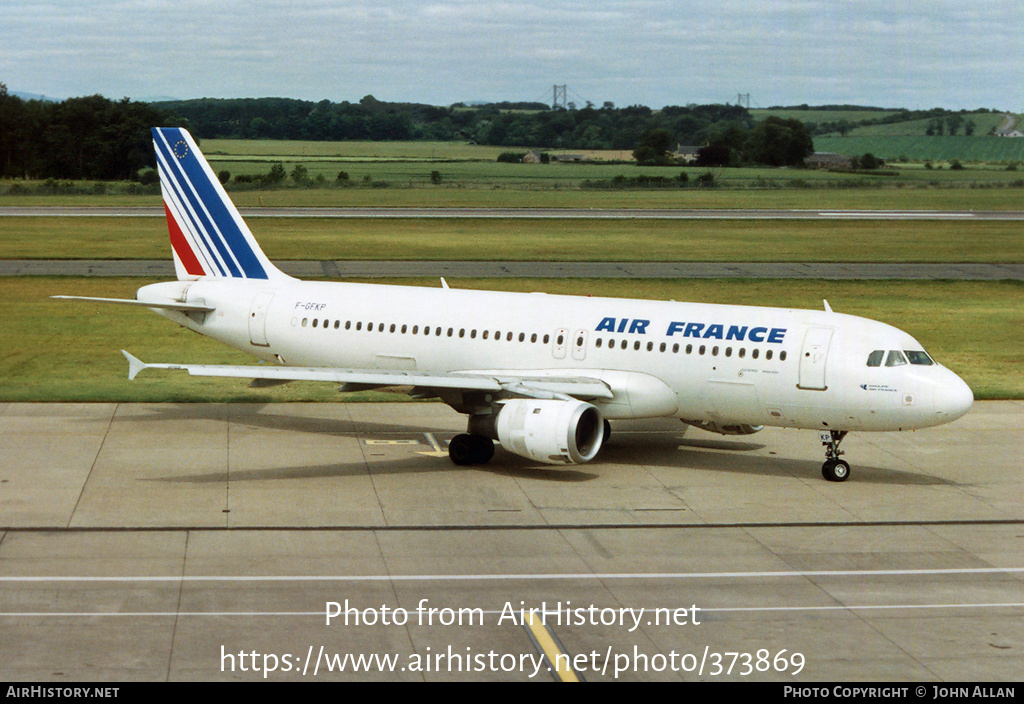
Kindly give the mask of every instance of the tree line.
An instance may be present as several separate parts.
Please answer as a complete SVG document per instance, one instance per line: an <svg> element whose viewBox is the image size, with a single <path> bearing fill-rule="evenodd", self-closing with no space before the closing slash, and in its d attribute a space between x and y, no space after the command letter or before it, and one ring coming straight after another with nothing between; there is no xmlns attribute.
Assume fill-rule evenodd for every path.
<svg viewBox="0 0 1024 704"><path fill-rule="evenodd" d="M754 119L740 106L711 105L681 107L672 105L656 111L642 105L616 109L611 103L569 110L533 103L498 103L471 107L461 104L444 107L410 103L385 103L368 94L357 103L324 101L316 102L278 98L242 99L204 99L159 103L155 105L181 115L201 137L346 141L351 140L423 140L438 141L467 140L478 144L556 149L634 149L644 133L657 129L670 129L681 143L702 143L712 126L721 121L735 121L751 127Z"/></svg>
<svg viewBox="0 0 1024 704"><path fill-rule="evenodd" d="M653 134L660 136L654 155L637 154L640 163L665 163L664 155L680 144L713 147L709 163L724 165L740 163L797 164L795 153L809 150L810 138L796 120L780 122L773 118L757 124L744 107L725 105L668 106L656 111L642 105L619 108L608 102L598 109L588 103L583 109L550 108L538 103L505 103L470 106L459 104L443 107L411 103L386 103L368 95L356 103L272 98L248 99L205 99L152 103L110 100L98 95L53 102L25 100L13 95L0 83L0 176L9 178L115 180L130 180L155 163L149 129L155 125L187 126L197 138L235 138L349 141L353 140L462 140L486 145L548 149L636 149Z"/></svg>
<svg viewBox="0 0 1024 704"><path fill-rule="evenodd" d="M180 124L171 113L148 104L129 100L113 101L98 95L70 99L60 102L25 100L9 94L6 86L0 82L0 178L127 180L136 178L140 169L156 166L149 128L163 124Z"/></svg>

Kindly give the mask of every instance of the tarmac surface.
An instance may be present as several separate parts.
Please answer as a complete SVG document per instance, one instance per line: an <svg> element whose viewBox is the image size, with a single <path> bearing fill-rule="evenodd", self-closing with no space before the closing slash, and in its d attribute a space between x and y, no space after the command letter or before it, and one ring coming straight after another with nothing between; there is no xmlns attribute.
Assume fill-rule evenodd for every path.
<svg viewBox="0 0 1024 704"><path fill-rule="evenodd" d="M1014 682L1020 680L1024 627L1024 401L981 402L954 424L912 433L853 433L843 444L854 470L846 483L827 483L819 474L823 451L814 432L768 429L751 436L721 437L662 420L614 425L612 440L593 463L563 469L535 465L499 449L490 465L468 469L451 466L444 447L466 421L441 404L0 404L0 681L259 680L706 680L806 682L897 681L931 685L944 682Z"/></svg>

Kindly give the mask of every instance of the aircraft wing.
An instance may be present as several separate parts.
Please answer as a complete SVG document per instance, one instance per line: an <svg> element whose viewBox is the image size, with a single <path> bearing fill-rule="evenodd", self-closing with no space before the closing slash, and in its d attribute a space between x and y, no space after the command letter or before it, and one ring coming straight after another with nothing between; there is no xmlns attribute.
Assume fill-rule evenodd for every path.
<svg viewBox="0 0 1024 704"><path fill-rule="evenodd" d="M613 398L613 393L606 383L594 377L558 376L500 371L466 371L438 373L397 370L377 370L259 365L227 365L147 363L122 350L129 363L129 380L133 379L144 369L183 370L194 376L244 378L269 382L308 381L322 381L371 387L404 386L502 392L533 398L552 398L570 396L576 398Z"/></svg>

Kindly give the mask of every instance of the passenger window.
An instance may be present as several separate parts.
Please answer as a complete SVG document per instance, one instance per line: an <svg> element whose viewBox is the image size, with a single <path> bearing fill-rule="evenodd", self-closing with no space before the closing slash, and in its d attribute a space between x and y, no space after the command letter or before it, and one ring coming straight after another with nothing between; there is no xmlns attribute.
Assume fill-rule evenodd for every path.
<svg viewBox="0 0 1024 704"><path fill-rule="evenodd" d="M885 366L890 367L899 366L907 364L907 360L901 352L896 350L889 351L886 359Z"/></svg>
<svg viewBox="0 0 1024 704"><path fill-rule="evenodd" d="M870 353L867 362L867 367L880 367L885 354L885 350L875 350Z"/></svg>
<svg viewBox="0 0 1024 704"><path fill-rule="evenodd" d="M929 366L935 364L928 354L923 351L918 351L906 350L904 351L911 365L924 365Z"/></svg>

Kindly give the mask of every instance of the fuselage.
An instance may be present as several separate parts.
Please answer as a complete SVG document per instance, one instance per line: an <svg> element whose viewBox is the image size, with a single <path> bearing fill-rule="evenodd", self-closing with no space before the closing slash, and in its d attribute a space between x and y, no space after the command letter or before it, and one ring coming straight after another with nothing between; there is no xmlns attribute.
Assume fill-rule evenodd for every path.
<svg viewBox="0 0 1024 704"><path fill-rule="evenodd" d="M188 327L269 362L291 366L418 371L448 373L486 370L602 379L615 391L614 398L592 400L606 418L669 416L723 427L764 425L832 430L904 430L944 424L966 413L974 399L969 387L953 372L933 361L910 335L885 323L829 311L455 289L287 280L202 279L151 285L138 290L139 301L207 302L216 310L203 316L163 310L157 312Z"/></svg>

